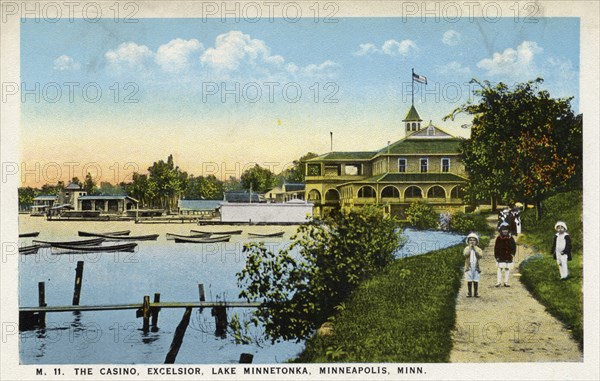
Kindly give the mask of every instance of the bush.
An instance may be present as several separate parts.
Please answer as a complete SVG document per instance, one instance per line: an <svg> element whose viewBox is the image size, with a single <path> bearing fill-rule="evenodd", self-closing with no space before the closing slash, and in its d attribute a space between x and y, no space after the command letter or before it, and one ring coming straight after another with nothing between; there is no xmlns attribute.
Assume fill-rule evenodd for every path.
<svg viewBox="0 0 600 381"><path fill-rule="evenodd" d="M492 230L488 224L484 215L479 214L463 213L460 212L452 215L450 222L450 230L459 233L463 234L467 234L470 232L478 232L482 233Z"/></svg>
<svg viewBox="0 0 600 381"><path fill-rule="evenodd" d="M253 323L263 322L267 335L274 341L281 339L290 340L300 340L309 337L315 329L335 314L335 310L360 283L378 273L394 260L394 254L400 245L400 237L396 230L398 225L394 219L383 218L383 210L375 207L364 207L357 210L336 213L326 220L313 220L300 226L290 245L278 253L272 253L262 242L245 244L243 251L248 255L245 267L237 274L238 284L242 289L240 297L252 302L261 301L265 307L253 311Z"/></svg>
<svg viewBox="0 0 600 381"><path fill-rule="evenodd" d="M428 204L423 202L415 202L417 203L412 203L406 211L407 221L408 219L409 224L417 229L425 230L428 229L435 229L438 225L438 213L434 211L432 207Z"/></svg>

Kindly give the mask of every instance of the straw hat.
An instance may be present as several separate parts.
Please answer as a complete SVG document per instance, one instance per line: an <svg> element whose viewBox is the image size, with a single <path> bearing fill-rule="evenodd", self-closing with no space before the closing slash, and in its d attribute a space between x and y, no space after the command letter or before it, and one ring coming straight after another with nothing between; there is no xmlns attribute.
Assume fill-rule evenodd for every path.
<svg viewBox="0 0 600 381"><path fill-rule="evenodd" d="M554 228L555 230L560 226L564 227L565 230L567 230L567 226L565 222L561 221L559 221L555 224Z"/></svg>
<svg viewBox="0 0 600 381"><path fill-rule="evenodd" d="M479 243L479 238L477 234L473 232L471 233L466 237L465 242L466 243L468 244L470 242L468 242L470 238L474 238L478 241L476 242Z"/></svg>

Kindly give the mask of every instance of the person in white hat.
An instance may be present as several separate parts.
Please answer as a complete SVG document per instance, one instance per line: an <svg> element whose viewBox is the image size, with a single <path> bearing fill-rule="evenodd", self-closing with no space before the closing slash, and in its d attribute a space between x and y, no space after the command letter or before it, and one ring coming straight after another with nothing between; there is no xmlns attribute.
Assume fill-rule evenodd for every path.
<svg viewBox="0 0 600 381"><path fill-rule="evenodd" d="M499 227L500 234L496 239L494 249L494 254L497 264L498 269L497 272L497 280L496 287L500 287L502 279L502 270L505 274L504 279L504 287L510 287L509 281L510 273L511 267L512 269L514 257L516 253L516 243L514 239L510 234L510 225L506 222L502 222Z"/></svg>
<svg viewBox="0 0 600 381"><path fill-rule="evenodd" d="M482 257L483 253L482 249L477 246L479 242L479 236L475 233L471 233L467 236L465 241L467 245L462 252L465 259L465 280L467 281L468 291L467 297L479 297L478 290L478 285L480 278L480 270L479 261ZM474 294L471 292L474 291Z"/></svg>
<svg viewBox="0 0 600 381"><path fill-rule="evenodd" d="M554 236L552 250L553 256L558 265L560 274L560 279L564 280L568 279L569 272L568 267L568 261L572 260L571 249L572 247L570 235L567 231L566 223L562 221L558 221L554 226L556 233Z"/></svg>

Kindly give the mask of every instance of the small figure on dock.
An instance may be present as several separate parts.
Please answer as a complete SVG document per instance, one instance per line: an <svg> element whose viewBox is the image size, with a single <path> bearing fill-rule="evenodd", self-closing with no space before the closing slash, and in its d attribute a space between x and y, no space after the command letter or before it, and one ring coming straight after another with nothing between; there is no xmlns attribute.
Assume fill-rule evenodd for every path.
<svg viewBox="0 0 600 381"><path fill-rule="evenodd" d="M481 269L480 271L479 261L483 255L482 249L477 246L479 242L479 236L475 233L471 233L467 236L465 241L467 245L462 252L465 259L465 280L467 281L468 291L467 297L479 297L478 290L478 284L480 279Z"/></svg>
<svg viewBox="0 0 600 381"><path fill-rule="evenodd" d="M498 268L497 273L497 280L496 287L500 287L502 279L502 272L504 269L504 287L510 287L509 279L510 275L510 270L513 265L514 257L516 253L516 243L514 239L510 234L510 225L506 222L500 223L499 229L500 233L495 242L494 253Z"/></svg>
<svg viewBox="0 0 600 381"><path fill-rule="evenodd" d="M572 260L571 250L572 246L570 235L567 231L566 223L562 221L558 221L555 225L555 229L556 233L553 239L552 251L554 258L557 262L560 273L560 279L564 280L568 279L569 272L568 267L568 261Z"/></svg>

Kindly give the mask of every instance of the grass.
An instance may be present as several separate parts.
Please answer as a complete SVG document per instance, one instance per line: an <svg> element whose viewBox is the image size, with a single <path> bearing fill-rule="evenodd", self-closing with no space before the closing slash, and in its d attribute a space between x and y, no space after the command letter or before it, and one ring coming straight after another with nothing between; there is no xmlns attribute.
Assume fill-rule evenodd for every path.
<svg viewBox="0 0 600 381"><path fill-rule="evenodd" d="M535 210L528 210L524 216L523 223L524 236L519 238L519 243L526 243L534 246L540 252L520 264L521 280L534 297L543 304L550 313L566 325L572 332L573 338L578 341L581 350L583 347L583 306L582 283L582 196L580 191L571 191L550 197L543 202L543 213L541 221L535 221ZM559 220L566 221L573 245L572 252L573 260L569 262L569 280L560 282L559 270L551 252L554 229L554 224Z"/></svg>
<svg viewBox="0 0 600 381"><path fill-rule="evenodd" d="M455 325L455 310L456 298L463 275L462 266L464 262L462 255L463 245L453 247L418 256L398 260L386 268L384 272L363 283L342 308L333 320L335 334L331 336L316 336L307 341L306 350L294 361L301 362L448 362L452 345L451 333ZM490 238L482 239L481 246L486 246Z"/></svg>

